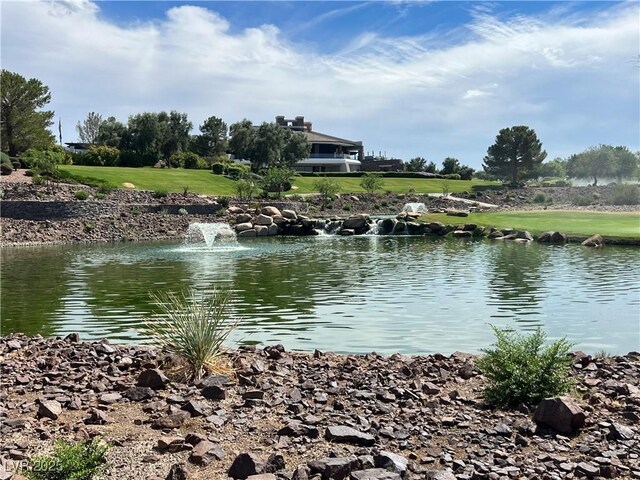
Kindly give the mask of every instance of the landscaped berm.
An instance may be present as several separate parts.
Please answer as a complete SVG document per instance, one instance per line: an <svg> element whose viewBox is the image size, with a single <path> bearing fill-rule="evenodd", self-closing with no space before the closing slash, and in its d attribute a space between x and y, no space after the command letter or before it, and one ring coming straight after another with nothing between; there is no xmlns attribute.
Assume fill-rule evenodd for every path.
<svg viewBox="0 0 640 480"><path fill-rule="evenodd" d="M224 352L212 366L225 373L209 370L199 379L185 380L177 357L169 351L103 342L84 343L75 333L63 339L8 335L0 338L0 355L2 362L2 465L7 473L21 467L30 478L204 479L499 479L640 478L638 421L640 417L640 354L592 356L577 352L565 355L570 345L556 342L547 348L540 348L545 336L514 337L506 331L482 359L466 354L416 356L340 355L318 351L307 353L288 352L280 345ZM84 469L86 476L46 476L63 464L69 473ZM566 392L564 396L550 394L555 388ZM62 438L71 444L55 443Z"/></svg>

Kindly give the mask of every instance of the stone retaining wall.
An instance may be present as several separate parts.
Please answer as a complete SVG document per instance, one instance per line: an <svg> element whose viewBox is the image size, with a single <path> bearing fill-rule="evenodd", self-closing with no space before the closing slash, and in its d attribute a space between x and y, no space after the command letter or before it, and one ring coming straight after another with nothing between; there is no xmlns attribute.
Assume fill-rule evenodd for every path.
<svg viewBox="0 0 640 480"><path fill-rule="evenodd" d="M60 201L3 201L0 205L0 216L4 218L39 221L52 220L65 220L75 218L92 218L104 216L124 211L130 212L135 210L139 213L157 213L178 214L180 209L185 209L190 215L213 215L223 207L219 204L134 204L124 205L119 203L105 201L101 202L81 201L70 202Z"/></svg>

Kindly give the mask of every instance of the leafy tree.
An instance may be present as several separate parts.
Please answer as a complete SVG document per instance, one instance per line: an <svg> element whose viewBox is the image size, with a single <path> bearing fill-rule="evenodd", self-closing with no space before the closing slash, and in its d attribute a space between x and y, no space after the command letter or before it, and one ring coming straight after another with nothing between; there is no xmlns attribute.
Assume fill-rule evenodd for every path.
<svg viewBox="0 0 640 480"><path fill-rule="evenodd" d="M311 149L311 145L304 134L285 129L284 142L281 155L281 163L285 166L290 167L309 156Z"/></svg>
<svg viewBox="0 0 640 480"><path fill-rule="evenodd" d="M154 165L162 156L162 149L164 137L164 125L159 121L158 114L154 113L147 112L138 114L129 117L127 128L124 132L121 140L123 153L123 163L132 166Z"/></svg>
<svg viewBox="0 0 640 480"><path fill-rule="evenodd" d="M427 164L427 160L422 157L414 157L408 162L407 167L406 167L408 171L413 172L422 172L426 170Z"/></svg>
<svg viewBox="0 0 640 480"><path fill-rule="evenodd" d="M377 190L381 189L383 185L382 175L378 173L367 172L361 179L360 186L368 193L373 193Z"/></svg>
<svg viewBox="0 0 640 480"><path fill-rule="evenodd" d="M602 178L614 174L616 165L616 156L613 147L606 145L593 146L581 153L573 155L568 159L567 169L569 177L576 178L593 178L593 185L597 185L598 177Z"/></svg>
<svg viewBox="0 0 640 480"><path fill-rule="evenodd" d="M330 199L340 191L340 187L338 183L334 180L327 177L323 177L314 182L314 189L318 191L320 195L321 201L321 208L324 210L329 202Z"/></svg>
<svg viewBox="0 0 640 480"><path fill-rule="evenodd" d="M160 131L162 136L161 145L161 149L164 159L169 160L174 153L188 150L189 141L189 133L193 126L187 117L187 113L180 113L176 111L172 111L168 114L162 111L158 115L158 121L160 125Z"/></svg>
<svg viewBox="0 0 640 480"><path fill-rule="evenodd" d="M231 125L230 130L229 149L235 154L236 158L252 161L252 158L254 154L254 146L256 139L256 130L254 129L251 121L246 119Z"/></svg>
<svg viewBox="0 0 640 480"><path fill-rule="evenodd" d="M252 160L253 163L258 162L256 168L260 166L279 166L281 163L281 154L284 143L285 129L274 123L270 123L264 122L258 129L256 133L256 137L254 145L254 152Z"/></svg>
<svg viewBox="0 0 640 480"><path fill-rule="evenodd" d="M426 166L424 171L429 173L433 173L433 174L437 173L437 166L434 161L430 161Z"/></svg>
<svg viewBox="0 0 640 480"><path fill-rule="evenodd" d="M262 180L262 187L265 192L275 192L278 199L281 197L282 192L290 189L295 173L289 169L281 167L270 167L264 174Z"/></svg>
<svg viewBox="0 0 640 480"><path fill-rule="evenodd" d="M550 161L545 162L540 165L539 173L540 177L547 178L551 178L555 177L564 178L566 175L567 162L558 157Z"/></svg>
<svg viewBox="0 0 640 480"><path fill-rule="evenodd" d="M622 183L623 178L630 178L634 176L640 167L640 162L638 157L625 146L618 146L614 148L614 153L616 160L614 171L618 181L618 183Z"/></svg>
<svg viewBox="0 0 640 480"><path fill-rule="evenodd" d="M227 138L228 129L227 124L217 117L211 116L204 121L199 127L201 135L192 136L192 147L197 154L204 156L218 156L226 153L228 139Z"/></svg>
<svg viewBox="0 0 640 480"><path fill-rule="evenodd" d="M195 153L191 152L177 152L171 156L169 162L170 166L175 168L198 169L204 169L208 168L208 167L204 159Z"/></svg>
<svg viewBox="0 0 640 480"><path fill-rule="evenodd" d="M461 180L470 180L472 179L475 172L475 170L471 167L464 165L463 165L459 168L458 173L460 176Z"/></svg>
<svg viewBox="0 0 640 480"><path fill-rule="evenodd" d="M439 173L443 175L454 174L458 174L461 167L459 160L455 158L451 157L446 157L442 163L443 167Z"/></svg>
<svg viewBox="0 0 640 480"><path fill-rule="evenodd" d="M546 151L542 150L542 144L538 139L534 130L526 126L516 126L502 129L497 136L494 144L488 148L483 165L485 172L498 178L510 180L515 184L525 178L529 178L536 175L539 166L547 156Z"/></svg>
<svg viewBox="0 0 640 480"><path fill-rule="evenodd" d="M28 80L18 74L2 69L0 77L1 103L1 124L2 150L11 156L15 156L31 148L41 149L54 144L54 137L48 129L53 123L54 111L37 111L51 101L50 89L39 80L32 78Z"/></svg>
<svg viewBox="0 0 640 480"><path fill-rule="evenodd" d="M89 144L93 144L97 143L100 127L103 121L102 116L99 114L94 112L90 112L82 123L78 122L76 126L80 142Z"/></svg>
<svg viewBox="0 0 640 480"><path fill-rule="evenodd" d="M97 135L95 139L95 143L112 147L121 147L121 142L126 130L126 126L111 116L101 122L99 126Z"/></svg>

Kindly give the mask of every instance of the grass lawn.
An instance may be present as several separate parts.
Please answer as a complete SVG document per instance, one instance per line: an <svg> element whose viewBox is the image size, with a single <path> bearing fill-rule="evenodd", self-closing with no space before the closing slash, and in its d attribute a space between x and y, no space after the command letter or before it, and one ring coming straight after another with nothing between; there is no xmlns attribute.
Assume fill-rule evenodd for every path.
<svg viewBox="0 0 640 480"><path fill-rule="evenodd" d="M468 222L488 227L505 228L509 227L522 230L527 230L533 234L537 234L547 231L559 231L572 236L588 236L599 233L606 238L640 238L640 212L611 213L607 212L561 211L546 210L548 211L494 212L485 212L471 213L468 217L462 218L451 217L444 214L428 214L421 217L422 221L437 221L449 224L456 224Z"/></svg>
<svg viewBox="0 0 640 480"><path fill-rule="evenodd" d="M188 186L190 192L201 194L218 195L235 195L234 181L219 175L214 175L208 170L171 169L113 167L80 166L70 165L59 167L79 177L98 179L106 181L120 188L124 182L133 183L137 189L146 190L165 190L171 192L182 192L185 186Z"/></svg>
<svg viewBox="0 0 640 480"><path fill-rule="evenodd" d="M184 186L188 186L190 192L213 195L233 195L235 182L220 175L214 175L207 170L138 168L81 166L71 165L59 167L79 177L103 180L120 187L126 182L134 184L137 189L152 190L166 190L172 192L182 192ZM382 188L379 193L390 191L394 193L408 193L411 188L417 193L441 193L445 184L451 193L470 191L476 188L488 188L498 183L475 180L452 180L409 178L384 178ZM365 192L360 185L361 178L357 177L331 177L339 183L341 193L354 193ZM304 194L316 192L313 186L318 177L296 177L294 184L297 188L285 194Z"/></svg>

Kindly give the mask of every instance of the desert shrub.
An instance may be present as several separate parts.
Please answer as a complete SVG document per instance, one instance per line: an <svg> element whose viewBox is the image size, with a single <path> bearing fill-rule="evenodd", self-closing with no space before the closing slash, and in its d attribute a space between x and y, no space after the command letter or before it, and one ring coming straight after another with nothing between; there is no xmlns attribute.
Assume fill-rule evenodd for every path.
<svg viewBox="0 0 640 480"><path fill-rule="evenodd" d="M612 203L615 205L636 205L640 203L640 190L638 186L630 184L624 184L620 185L613 186Z"/></svg>
<svg viewBox="0 0 640 480"><path fill-rule="evenodd" d="M184 208L181 208L178 210L178 214L181 215L188 215L188 211Z"/></svg>
<svg viewBox="0 0 640 480"><path fill-rule="evenodd" d="M14 169L10 162L6 161L7 162L3 161L0 164L0 173L3 175L10 175L13 171Z"/></svg>
<svg viewBox="0 0 640 480"><path fill-rule="evenodd" d="M213 163L211 166L212 172L213 174L222 175L224 174L225 170L225 165L221 163Z"/></svg>
<svg viewBox="0 0 640 480"><path fill-rule="evenodd" d="M169 192L165 189L157 189L159 190L155 190L152 195L156 198L162 198L167 197Z"/></svg>
<svg viewBox="0 0 640 480"><path fill-rule="evenodd" d="M193 289L177 293L168 293L150 294L158 309L157 315L145 322L144 332L150 336L158 345L167 348L184 362L184 373L186 378L197 380L205 374L215 371L221 366L218 360L224 342L236 326L236 322L232 320L229 308L230 294L225 290L214 289L199 295Z"/></svg>
<svg viewBox="0 0 640 480"><path fill-rule="evenodd" d="M90 480L101 474L106 464L106 453L109 447L98 438L94 438L91 442L84 442L72 443L65 441L57 441L54 446L54 453L50 456L33 456L29 462L30 470L22 472L29 480Z"/></svg>
<svg viewBox="0 0 640 480"><path fill-rule="evenodd" d="M183 195L186 196L189 192L189 187L188 185L184 185L183 188Z"/></svg>
<svg viewBox="0 0 640 480"><path fill-rule="evenodd" d="M595 200L599 200L601 198L601 194L598 192L593 192L592 197Z"/></svg>
<svg viewBox="0 0 640 480"><path fill-rule="evenodd" d="M544 203L548 200L547 199L546 195L543 192L539 192L534 196L533 201L535 203Z"/></svg>
<svg viewBox="0 0 640 480"><path fill-rule="evenodd" d="M367 193L371 194L378 190L382 189L383 185L383 181L382 177L379 173L375 173L367 172L361 177L360 185Z"/></svg>
<svg viewBox="0 0 640 480"><path fill-rule="evenodd" d="M388 202L386 200L382 200L384 201L381 201L380 205L383 207L387 207L388 206Z"/></svg>
<svg viewBox="0 0 640 480"><path fill-rule="evenodd" d="M0 152L0 163L4 163L6 162L11 163L11 158L8 154L4 152Z"/></svg>
<svg viewBox="0 0 640 480"><path fill-rule="evenodd" d="M87 191L83 190L77 190L74 195L77 200L85 200L89 197L89 193Z"/></svg>
<svg viewBox="0 0 640 480"><path fill-rule="evenodd" d="M251 201L255 197L259 190L259 189L254 180L250 178L241 178L236 181L235 187L234 185L236 195L240 201Z"/></svg>
<svg viewBox="0 0 640 480"><path fill-rule="evenodd" d="M459 174L455 174L455 173L453 174L447 174L443 175L444 178L452 180L461 180L461 175Z"/></svg>
<svg viewBox="0 0 640 480"><path fill-rule="evenodd" d="M544 398L566 393L573 385L568 376L571 359L568 355L572 346L564 338L556 341L545 347L546 335L540 328L530 335L520 335L508 329L501 329L493 327L496 338L495 348L483 350L484 354L475 364L486 377L488 383L483 392L486 400L498 406L511 407L521 404L534 405Z"/></svg>
<svg viewBox="0 0 640 480"><path fill-rule="evenodd" d="M282 193L291 189L295 172L287 168L277 167L272 167L264 171L261 184L262 188L265 193L276 193L277 198L280 198Z"/></svg>
<svg viewBox="0 0 640 480"><path fill-rule="evenodd" d="M344 205L342 208L342 210L347 211L351 211L351 206L349 205Z"/></svg>
<svg viewBox="0 0 640 480"><path fill-rule="evenodd" d="M229 197L226 197L222 196L224 197L219 197L217 200L217 202L225 208L228 208L230 203L230 201Z"/></svg>
<svg viewBox="0 0 640 480"><path fill-rule="evenodd" d="M96 225L90 222L88 222L84 224L84 231L88 233L94 230Z"/></svg>
<svg viewBox="0 0 640 480"><path fill-rule="evenodd" d="M323 209L327 207L330 199L339 192L340 188L338 182L331 178L327 177L323 177L314 182L313 188L319 192L321 201L321 205Z"/></svg>
<svg viewBox="0 0 640 480"><path fill-rule="evenodd" d="M574 199L574 204L578 205L579 206L586 206L591 205L592 201L593 203L593 199L590 195L582 194L577 196Z"/></svg>
<svg viewBox="0 0 640 480"><path fill-rule="evenodd" d="M103 195L110 194L113 190L113 186L107 183L100 183L97 187L99 193Z"/></svg>
<svg viewBox="0 0 640 480"><path fill-rule="evenodd" d="M39 175L35 174L37 175L32 175L32 183L37 186L44 185L46 181L45 177L43 177Z"/></svg>
<svg viewBox="0 0 640 480"><path fill-rule="evenodd" d="M83 165L96 166L117 166L120 162L120 151L118 148L104 145L94 145L81 155L76 157L76 163Z"/></svg>

